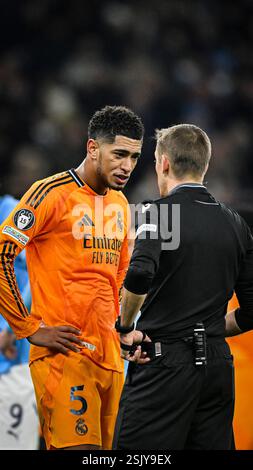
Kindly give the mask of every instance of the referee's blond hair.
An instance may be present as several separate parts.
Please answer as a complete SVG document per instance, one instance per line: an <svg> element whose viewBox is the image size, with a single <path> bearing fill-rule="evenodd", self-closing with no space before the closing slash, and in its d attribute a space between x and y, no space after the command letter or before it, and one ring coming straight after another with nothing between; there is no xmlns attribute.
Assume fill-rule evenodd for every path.
<svg viewBox="0 0 253 470"><path fill-rule="evenodd" d="M160 158L163 153L169 159L173 173L178 180L182 179L186 176L190 176L197 178L201 176L206 172L211 156L211 143L209 138L205 132L200 128L194 125L188 124L180 124L164 129L156 130L156 134L158 158Z"/></svg>

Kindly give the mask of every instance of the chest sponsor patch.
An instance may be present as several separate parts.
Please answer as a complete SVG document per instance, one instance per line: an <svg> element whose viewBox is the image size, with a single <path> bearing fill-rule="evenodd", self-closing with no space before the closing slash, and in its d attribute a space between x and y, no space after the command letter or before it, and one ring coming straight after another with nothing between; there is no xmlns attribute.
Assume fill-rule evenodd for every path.
<svg viewBox="0 0 253 470"><path fill-rule="evenodd" d="M35 217L32 211L27 209L19 209L14 215L13 219L15 224L18 229L23 230L27 230L31 228L34 225L35 221Z"/></svg>
<svg viewBox="0 0 253 470"><path fill-rule="evenodd" d="M27 244L30 238L17 230L14 228L10 226L4 226L3 230L2 231L3 234L7 234L8 235L14 239L19 242L24 246Z"/></svg>
<svg viewBox="0 0 253 470"><path fill-rule="evenodd" d="M141 234L141 233L145 231L148 232L156 232L157 230L157 225L153 224L143 224L137 229L136 233L136 237Z"/></svg>

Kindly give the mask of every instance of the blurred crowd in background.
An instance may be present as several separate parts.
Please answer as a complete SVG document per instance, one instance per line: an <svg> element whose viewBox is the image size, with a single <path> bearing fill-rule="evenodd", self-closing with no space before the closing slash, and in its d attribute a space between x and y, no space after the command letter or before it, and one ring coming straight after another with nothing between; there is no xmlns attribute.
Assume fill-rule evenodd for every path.
<svg viewBox="0 0 253 470"><path fill-rule="evenodd" d="M92 0L1 0L0 35L0 192L20 197L33 181L62 170L77 166L85 154L87 123L94 112L105 105L123 104L130 107L142 117L146 130L143 154L125 192L133 203L148 197L158 197L154 169L154 129L184 122L196 124L203 128L211 138L213 146L213 160L206 179L208 187L217 198L233 205L249 205L253 190L252 126L253 120L253 0L234 2L215 0L127 0Z"/></svg>

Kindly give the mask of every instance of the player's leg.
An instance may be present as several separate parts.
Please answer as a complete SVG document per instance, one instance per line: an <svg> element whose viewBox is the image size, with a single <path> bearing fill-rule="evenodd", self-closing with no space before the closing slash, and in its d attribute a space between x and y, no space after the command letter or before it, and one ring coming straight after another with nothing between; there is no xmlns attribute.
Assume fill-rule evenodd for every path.
<svg viewBox="0 0 253 470"><path fill-rule="evenodd" d="M124 380L124 374L120 372L105 370L104 373L105 378L103 390L101 392L101 399L102 403L101 408L101 425L102 445L103 449L108 450L112 449L112 444L114 431L118 410L120 398L122 392Z"/></svg>
<svg viewBox="0 0 253 470"><path fill-rule="evenodd" d="M1 450L33 450L38 449L39 439L39 426L36 405L34 390L31 378L28 364L20 364L12 367L8 373L4 374L0 377L0 446Z"/></svg>
<svg viewBox="0 0 253 470"><path fill-rule="evenodd" d="M31 366L31 371L35 387L42 430L46 443L48 449L53 448L60 449L75 448L82 449L78 446L85 446L84 449L100 448L102 444L101 439L100 413L101 403L99 392L97 388L97 379L96 374L97 366L88 358L76 353L70 353L68 357L58 354L53 357L48 357L41 360L34 361Z"/></svg>
<svg viewBox="0 0 253 470"><path fill-rule="evenodd" d="M89 445L81 445L77 446L72 446L63 448L60 450L101 450L102 448L101 446Z"/></svg>

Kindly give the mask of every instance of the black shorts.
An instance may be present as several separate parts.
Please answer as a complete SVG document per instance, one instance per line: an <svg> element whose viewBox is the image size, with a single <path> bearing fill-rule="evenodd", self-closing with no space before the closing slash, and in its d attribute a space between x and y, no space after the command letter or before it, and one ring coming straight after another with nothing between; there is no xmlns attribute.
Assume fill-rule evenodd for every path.
<svg viewBox="0 0 253 470"><path fill-rule="evenodd" d="M192 346L180 341L167 346L167 351L165 355L154 359L144 365L130 364L121 399L115 430L113 449L156 450L178 450L182 449L221 450L231 449L232 435L232 423L234 408L234 384L233 361L229 348L223 338L207 346L208 360L207 366L194 366Z"/></svg>

